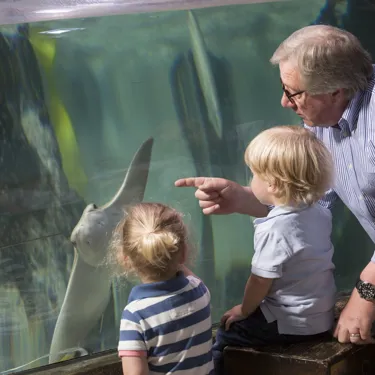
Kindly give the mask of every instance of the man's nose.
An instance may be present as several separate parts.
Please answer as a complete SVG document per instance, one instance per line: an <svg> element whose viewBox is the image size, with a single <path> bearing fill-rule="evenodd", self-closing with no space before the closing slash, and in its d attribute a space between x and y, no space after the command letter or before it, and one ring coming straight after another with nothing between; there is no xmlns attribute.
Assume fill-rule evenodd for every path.
<svg viewBox="0 0 375 375"><path fill-rule="evenodd" d="M282 107L287 108L294 108L297 106L289 100L285 94L284 92L281 99L281 103Z"/></svg>

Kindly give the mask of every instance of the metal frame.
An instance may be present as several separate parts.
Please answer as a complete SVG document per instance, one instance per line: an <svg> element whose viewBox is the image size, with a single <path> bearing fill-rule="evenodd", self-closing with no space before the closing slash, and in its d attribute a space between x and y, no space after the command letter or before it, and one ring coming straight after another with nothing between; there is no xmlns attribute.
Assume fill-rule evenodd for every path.
<svg viewBox="0 0 375 375"><path fill-rule="evenodd" d="M24 23L62 19L81 18L130 13L151 12L189 9L229 5L270 2L283 1L286 0L0 0L0 25Z"/></svg>

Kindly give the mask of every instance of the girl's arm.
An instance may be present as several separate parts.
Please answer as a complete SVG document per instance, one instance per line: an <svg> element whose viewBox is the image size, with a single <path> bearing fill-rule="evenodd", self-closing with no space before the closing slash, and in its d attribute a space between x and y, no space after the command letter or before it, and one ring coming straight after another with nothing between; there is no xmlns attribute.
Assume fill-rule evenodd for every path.
<svg viewBox="0 0 375 375"><path fill-rule="evenodd" d="M141 356L124 356L126 357L122 357L122 363L123 375L149 375L149 370L148 366L147 357L145 356L139 357Z"/></svg>

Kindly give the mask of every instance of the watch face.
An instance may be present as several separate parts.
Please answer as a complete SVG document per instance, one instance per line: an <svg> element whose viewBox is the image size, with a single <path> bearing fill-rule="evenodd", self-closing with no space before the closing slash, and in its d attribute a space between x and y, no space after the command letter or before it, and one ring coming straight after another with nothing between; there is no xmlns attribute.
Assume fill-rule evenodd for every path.
<svg viewBox="0 0 375 375"><path fill-rule="evenodd" d="M367 300L374 300L375 298L375 289L373 285L369 283L363 282L362 282L359 287L358 289L361 296L363 298Z"/></svg>

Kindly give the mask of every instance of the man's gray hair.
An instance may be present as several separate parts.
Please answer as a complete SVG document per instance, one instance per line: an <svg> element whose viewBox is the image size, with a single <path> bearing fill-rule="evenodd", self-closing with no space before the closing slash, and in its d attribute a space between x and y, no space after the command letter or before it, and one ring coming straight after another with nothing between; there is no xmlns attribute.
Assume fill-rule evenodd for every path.
<svg viewBox="0 0 375 375"><path fill-rule="evenodd" d="M280 44L270 60L272 64L278 64L281 62L288 61L295 65L306 91L312 95L333 92L339 89L345 89L349 99L353 97L358 90L365 90L373 73L372 63L370 54L363 48L359 40L352 34L346 31L332 26L324 25L313 25L302 28L296 31Z"/></svg>

